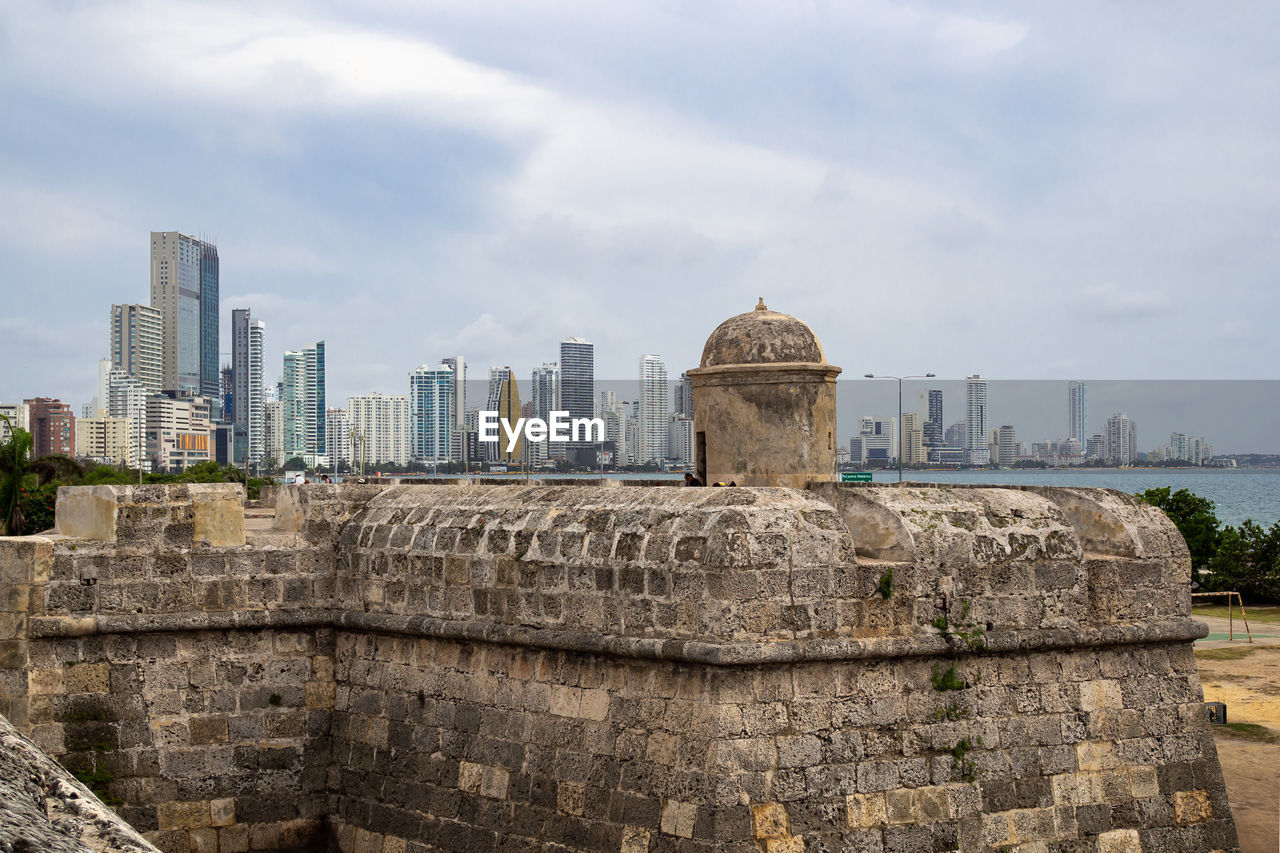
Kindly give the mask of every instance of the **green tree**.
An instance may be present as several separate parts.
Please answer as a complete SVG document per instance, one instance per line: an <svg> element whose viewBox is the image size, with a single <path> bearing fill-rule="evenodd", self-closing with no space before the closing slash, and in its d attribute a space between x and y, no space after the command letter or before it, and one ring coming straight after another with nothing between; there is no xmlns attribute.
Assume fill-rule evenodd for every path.
<svg viewBox="0 0 1280 853"><path fill-rule="evenodd" d="M292 470L299 471L304 471L306 468L306 464L302 457L298 456L294 456L284 463L283 470L288 471Z"/></svg>
<svg viewBox="0 0 1280 853"><path fill-rule="evenodd" d="M8 416L0 416L11 429L10 439L0 446L0 517L6 535L22 535L25 525L22 506L23 486L30 469L29 455L33 445L32 436L27 430L14 428Z"/></svg>
<svg viewBox="0 0 1280 853"><path fill-rule="evenodd" d="M1222 531L1217 551L1209 565L1210 572L1206 585L1215 590L1239 592L1250 600L1280 601L1280 522L1275 523L1267 530L1250 520L1246 520L1239 528L1227 527Z"/></svg>
<svg viewBox="0 0 1280 853"><path fill-rule="evenodd" d="M1207 568L1217 551L1221 534L1221 524L1215 513L1215 504L1210 500L1196 495L1185 488L1172 492L1170 487L1160 487L1136 493L1137 498L1164 511L1173 522L1185 540L1191 555L1193 569Z"/></svg>

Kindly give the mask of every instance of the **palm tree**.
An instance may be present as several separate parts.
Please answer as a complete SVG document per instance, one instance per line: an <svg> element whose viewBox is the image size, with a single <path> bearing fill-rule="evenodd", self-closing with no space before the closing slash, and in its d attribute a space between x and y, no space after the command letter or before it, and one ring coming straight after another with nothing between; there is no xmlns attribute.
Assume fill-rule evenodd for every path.
<svg viewBox="0 0 1280 853"><path fill-rule="evenodd" d="M7 416L0 416L11 429L10 441L0 445L0 515L6 535L22 535L25 522L21 507L22 484L30 469L29 455L33 445L32 436L27 430L13 427L12 422Z"/></svg>

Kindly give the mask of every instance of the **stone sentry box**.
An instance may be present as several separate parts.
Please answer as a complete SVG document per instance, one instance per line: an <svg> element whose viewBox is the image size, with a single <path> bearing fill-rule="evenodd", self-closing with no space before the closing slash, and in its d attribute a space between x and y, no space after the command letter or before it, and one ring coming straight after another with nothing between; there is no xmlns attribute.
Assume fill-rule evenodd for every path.
<svg viewBox="0 0 1280 853"><path fill-rule="evenodd" d="M123 815L163 850L321 849L332 840L343 851L542 849L643 851L782 850L1233 850L1237 845L1190 647L1204 627L1189 620L1188 552L1167 518L1121 493L1101 491L819 485L806 490L473 486L303 486L280 489L275 530L243 532L244 544L197 542L195 517L207 487L116 488L95 538L47 537L0 540L5 636L0 647L0 699L6 716L67 765L94 772Z"/></svg>

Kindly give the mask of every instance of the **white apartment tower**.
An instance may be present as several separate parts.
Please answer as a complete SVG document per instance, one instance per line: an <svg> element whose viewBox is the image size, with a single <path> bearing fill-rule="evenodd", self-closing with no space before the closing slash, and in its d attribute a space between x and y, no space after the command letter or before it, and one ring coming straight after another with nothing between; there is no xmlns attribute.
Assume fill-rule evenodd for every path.
<svg viewBox="0 0 1280 853"><path fill-rule="evenodd" d="M326 412L326 443L325 454L335 471L340 463L350 466L352 459L352 449L349 437L350 431L350 420L346 409L338 408L329 408Z"/></svg>
<svg viewBox="0 0 1280 853"><path fill-rule="evenodd" d="M401 466L408 465L410 453L410 399L403 395L386 395L375 392L350 397L347 402L349 429L346 441L353 471L366 466L389 461Z"/></svg>
<svg viewBox="0 0 1280 853"><path fill-rule="evenodd" d="M1068 437L1076 439L1083 443L1087 437L1085 433L1086 403L1086 387L1084 382L1071 380L1068 384L1069 425Z"/></svg>
<svg viewBox="0 0 1280 853"><path fill-rule="evenodd" d="M234 450L234 461L239 464L259 465L265 457L264 412L264 367L265 323L251 318L250 309L234 309L232 313L232 383Z"/></svg>
<svg viewBox="0 0 1280 853"><path fill-rule="evenodd" d="M975 465L986 465L989 461L987 414L987 380L975 374L966 377L966 413L965 428L966 442L965 446L969 463Z"/></svg>
<svg viewBox="0 0 1280 853"><path fill-rule="evenodd" d="M668 452L669 394L666 368L659 355L647 354L639 357L638 440L636 462L640 464L659 462L665 458Z"/></svg>

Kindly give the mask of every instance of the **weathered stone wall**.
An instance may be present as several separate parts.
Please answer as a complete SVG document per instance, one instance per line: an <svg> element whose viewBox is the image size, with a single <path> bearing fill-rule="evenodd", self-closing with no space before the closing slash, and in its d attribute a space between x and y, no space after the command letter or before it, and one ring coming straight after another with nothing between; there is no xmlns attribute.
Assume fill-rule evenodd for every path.
<svg viewBox="0 0 1280 853"><path fill-rule="evenodd" d="M78 502L94 512L81 537L0 540L0 605L10 633L0 639L0 708L70 766L107 770L123 813L164 850L273 849L333 838L346 853L489 849L660 850L1232 850L1236 843L1189 644L1204 629L1190 621L1186 546L1163 515L1118 493L1095 490L820 486L808 490L473 486L306 486L277 489L273 530L249 530L201 487L122 490Z"/></svg>
<svg viewBox="0 0 1280 853"><path fill-rule="evenodd" d="M332 548L288 531L267 533L245 545L241 488L234 486L98 487L59 493L58 526L90 538L38 537L0 541L0 561L8 587L6 598L25 602L22 626L0 675L4 709L44 749L85 780L162 851L236 851L301 848L324 844L330 719L334 687L328 601L332 595Z"/></svg>

